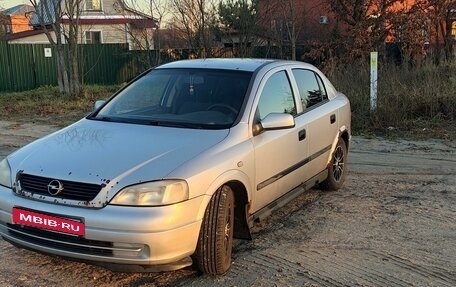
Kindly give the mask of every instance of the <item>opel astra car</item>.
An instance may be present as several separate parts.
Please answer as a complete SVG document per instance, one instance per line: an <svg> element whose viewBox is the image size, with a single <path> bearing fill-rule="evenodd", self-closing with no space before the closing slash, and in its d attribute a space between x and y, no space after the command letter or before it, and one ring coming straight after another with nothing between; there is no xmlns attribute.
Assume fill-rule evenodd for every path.
<svg viewBox="0 0 456 287"><path fill-rule="evenodd" d="M202 271L209 274L223 274L230 268L233 238L249 239L253 223L315 185L325 189L338 190L346 177L346 164L350 135L350 106L347 97L336 90L327 78L314 66L301 62L257 59L207 59L179 61L159 66L140 75L106 101L98 101L92 113L74 124L23 147L2 160L0 164L0 233L3 239L17 246L41 252L101 264L117 269L137 267L152 271L173 270L194 264Z"/></svg>

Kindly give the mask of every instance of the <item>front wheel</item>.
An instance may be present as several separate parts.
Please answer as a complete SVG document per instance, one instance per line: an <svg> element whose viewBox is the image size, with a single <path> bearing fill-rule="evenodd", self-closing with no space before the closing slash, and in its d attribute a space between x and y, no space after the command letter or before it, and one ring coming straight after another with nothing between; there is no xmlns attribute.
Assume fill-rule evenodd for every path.
<svg viewBox="0 0 456 287"><path fill-rule="evenodd" d="M234 195L232 189L228 186L224 185L215 192L210 201L204 216L195 253L194 258L199 269L206 274L219 275L226 273L229 269L231 265L231 257L233 240L234 214Z"/></svg>
<svg viewBox="0 0 456 287"><path fill-rule="evenodd" d="M325 190L330 190L334 191L341 188L345 180L347 171L346 168L347 157L348 153L345 141L341 138L340 138L333 153L328 171L328 176L326 180L322 182L321 187Z"/></svg>

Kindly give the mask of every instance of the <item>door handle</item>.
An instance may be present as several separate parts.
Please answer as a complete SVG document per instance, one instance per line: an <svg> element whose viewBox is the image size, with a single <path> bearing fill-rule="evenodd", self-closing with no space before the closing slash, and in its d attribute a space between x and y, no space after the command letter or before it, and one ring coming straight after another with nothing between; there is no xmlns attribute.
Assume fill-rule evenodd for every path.
<svg viewBox="0 0 456 287"><path fill-rule="evenodd" d="M330 117L330 123L333 124L336 122L336 115L334 114L333 113Z"/></svg>
<svg viewBox="0 0 456 287"><path fill-rule="evenodd" d="M305 139L306 137L306 130L304 129L300 131L299 131L298 135L299 139L299 141L301 141Z"/></svg>

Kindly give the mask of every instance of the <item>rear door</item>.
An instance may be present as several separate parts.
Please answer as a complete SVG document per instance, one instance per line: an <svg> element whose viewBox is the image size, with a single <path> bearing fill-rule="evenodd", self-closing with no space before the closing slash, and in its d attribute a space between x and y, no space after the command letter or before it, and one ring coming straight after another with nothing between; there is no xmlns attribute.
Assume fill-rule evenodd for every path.
<svg viewBox="0 0 456 287"><path fill-rule="evenodd" d="M306 165L306 173L305 178L306 180L324 170L326 166L332 144L338 132L338 121L337 108L328 99L326 89L319 75L310 69L296 68L291 71L298 87L299 95L303 108L303 113L299 116L306 124L306 136L308 140L308 162Z"/></svg>

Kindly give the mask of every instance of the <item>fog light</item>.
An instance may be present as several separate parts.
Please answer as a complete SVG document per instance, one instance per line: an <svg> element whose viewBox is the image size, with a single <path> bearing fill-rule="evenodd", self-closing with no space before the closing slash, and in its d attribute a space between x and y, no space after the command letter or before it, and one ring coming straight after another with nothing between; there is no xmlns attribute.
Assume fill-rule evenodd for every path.
<svg viewBox="0 0 456 287"><path fill-rule="evenodd" d="M147 253L147 248L144 244L124 243L113 243L113 254L115 257L128 258L146 258L148 254Z"/></svg>

